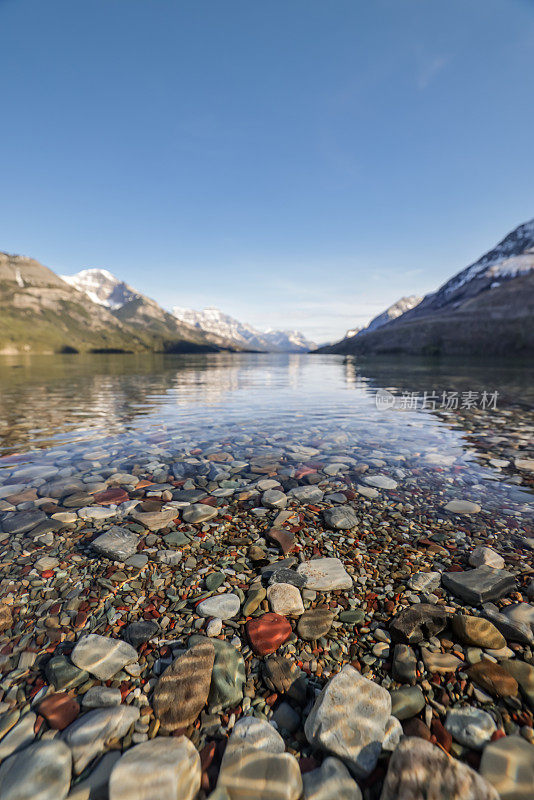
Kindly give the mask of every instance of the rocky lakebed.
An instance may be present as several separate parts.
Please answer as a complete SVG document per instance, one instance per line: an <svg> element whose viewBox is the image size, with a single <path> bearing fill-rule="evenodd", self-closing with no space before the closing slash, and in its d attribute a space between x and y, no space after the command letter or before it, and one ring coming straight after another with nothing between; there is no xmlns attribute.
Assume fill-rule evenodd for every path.
<svg viewBox="0 0 534 800"><path fill-rule="evenodd" d="M208 420L191 432L170 427L141 436L137 432L6 456L0 460L0 796L4 800L324 800L533 800L534 792L534 537L530 502L534 471L531 422L503 412L492 421L472 414L469 433L481 456L476 464L444 444L448 429L439 426L425 446L413 437L418 424L388 428L379 420L354 432L342 424L322 428L303 419L291 428L259 420L253 430Z"/></svg>

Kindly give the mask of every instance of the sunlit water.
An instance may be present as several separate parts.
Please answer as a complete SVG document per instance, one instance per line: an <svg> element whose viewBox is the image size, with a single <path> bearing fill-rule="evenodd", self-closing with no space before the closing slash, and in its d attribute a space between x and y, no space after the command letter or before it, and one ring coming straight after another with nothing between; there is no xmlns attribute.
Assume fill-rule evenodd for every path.
<svg viewBox="0 0 534 800"><path fill-rule="evenodd" d="M330 458L348 456L359 461L382 460L387 468L406 469L407 487L414 481L439 494L446 483L458 486L457 496L480 500L487 506L511 508L524 515L530 492L508 483L505 476L481 462L454 411L445 418L438 411L405 408L377 409L376 390L386 388L397 395L452 392L498 392L497 405L519 404L525 409L532 406L531 374L525 365L445 364L408 360L359 360L340 356L219 354L204 356L144 356L124 355L3 357L0 361L0 482L15 465L54 462L65 468L103 445L118 458L146 458L152 447L181 450L205 443L230 443L235 456L284 455L293 447L311 446Z"/></svg>

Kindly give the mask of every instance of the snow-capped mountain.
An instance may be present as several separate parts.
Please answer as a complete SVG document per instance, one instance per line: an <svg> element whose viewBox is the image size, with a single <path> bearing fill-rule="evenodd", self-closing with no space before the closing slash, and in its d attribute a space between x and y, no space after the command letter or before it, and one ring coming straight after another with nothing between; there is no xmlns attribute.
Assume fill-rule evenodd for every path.
<svg viewBox="0 0 534 800"><path fill-rule="evenodd" d="M375 330L380 327L395 319L416 306L421 302L423 298L415 295L412 295L407 297L403 297L371 320L367 326L350 329L345 333L345 339L350 339L365 333Z"/></svg>
<svg viewBox="0 0 534 800"><path fill-rule="evenodd" d="M137 292L124 282L120 280L106 269L89 268L81 271L71 276L61 275L62 279L80 291L84 292L93 302L111 309L119 309L132 300L140 297L140 293Z"/></svg>
<svg viewBox="0 0 534 800"><path fill-rule="evenodd" d="M216 334L250 349L264 351L287 352L307 352L314 349L316 345L308 340L298 331L285 331L269 330L265 332L261 332L249 324L243 323L213 307L208 307L201 311L179 307L174 307L172 312L176 318L187 324L209 333Z"/></svg>

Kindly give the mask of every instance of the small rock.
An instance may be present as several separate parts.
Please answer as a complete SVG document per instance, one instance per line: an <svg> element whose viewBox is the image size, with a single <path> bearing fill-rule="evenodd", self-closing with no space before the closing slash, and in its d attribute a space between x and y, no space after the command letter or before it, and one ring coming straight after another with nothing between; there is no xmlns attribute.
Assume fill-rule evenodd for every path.
<svg viewBox="0 0 534 800"><path fill-rule="evenodd" d="M449 731L455 740L464 745L476 749L481 749L497 729L493 718L486 712L477 708L465 707L467 708L455 708L448 710L445 724L445 728Z"/></svg>
<svg viewBox="0 0 534 800"><path fill-rule="evenodd" d="M219 509L208 505L200 503L195 503L182 512L182 517L185 522L195 524L205 522L211 520L219 513Z"/></svg>
<svg viewBox="0 0 534 800"><path fill-rule="evenodd" d="M506 645L506 641L504 637L490 621L481 617L476 617L467 615L457 614L452 618L452 628L462 644L472 645L487 648L498 649Z"/></svg>
<svg viewBox="0 0 534 800"><path fill-rule="evenodd" d="M303 785L303 800L349 800L362 800L361 790L344 765L339 759L332 757L327 757L318 768L302 775Z"/></svg>
<svg viewBox="0 0 534 800"><path fill-rule="evenodd" d="M63 730L77 718L80 712L80 706L74 699L65 693L56 693L47 697L40 703L38 708L39 714L45 718L52 729L59 730Z"/></svg>
<svg viewBox="0 0 534 800"><path fill-rule="evenodd" d="M237 615L240 609L240 601L236 594L230 593L224 593L211 596L202 601L197 605L196 610L199 615L205 617L215 617L223 620L230 619Z"/></svg>
<svg viewBox="0 0 534 800"><path fill-rule="evenodd" d="M50 741L40 741L30 745L21 752L4 761L0 767L0 797L4 800L64 800L67 796L69 790L71 778L71 752L65 743L57 739Z"/></svg>
<svg viewBox="0 0 534 800"><path fill-rule="evenodd" d="M335 615L329 608L320 606L305 611L299 620L297 628L299 636L303 639L309 641L313 641L327 635L331 628Z"/></svg>
<svg viewBox="0 0 534 800"><path fill-rule="evenodd" d="M135 649L125 641L109 638L95 634L89 634L82 637L77 643L71 655L72 662L80 669L82 669L101 680L109 680L126 665L137 661L138 655Z"/></svg>
<svg viewBox="0 0 534 800"><path fill-rule="evenodd" d="M301 563L297 570L298 574L306 578L306 588L318 591L331 591L339 589L352 589L352 579L345 569L341 561L337 558L318 558L313 560Z"/></svg>
<svg viewBox="0 0 534 800"><path fill-rule="evenodd" d="M127 751L120 759L113 769L109 783L109 800L154 800L160 798L167 800L192 800L197 796L201 782L201 763L199 754L191 741L184 736L173 738L157 738L139 744Z"/></svg>
<svg viewBox="0 0 534 800"><path fill-rule="evenodd" d="M337 507L326 509L323 513L324 520L327 526L333 529L348 530L354 528L359 524L359 520L354 511L351 507L345 506L343 507Z"/></svg>
<svg viewBox="0 0 534 800"><path fill-rule="evenodd" d="M475 683L494 696L503 697L516 697L518 690L518 683L506 669L495 663L487 660L483 660L468 668L467 673L470 679Z"/></svg>
<svg viewBox="0 0 534 800"><path fill-rule="evenodd" d="M252 648L256 654L262 656L270 654L276 651L280 646L286 642L292 632L291 625L284 616L269 612L259 617L249 620L246 624L246 630Z"/></svg>
<svg viewBox="0 0 534 800"><path fill-rule="evenodd" d="M421 689L417 686L403 687L397 690L391 691L391 714L399 720L409 719L419 713L425 706L425 699Z"/></svg>
<svg viewBox="0 0 534 800"><path fill-rule="evenodd" d="M495 789L501 800L532 800L534 783L534 746L519 736L511 735L499 739L486 745L483 752L480 767L480 773Z"/></svg>
<svg viewBox="0 0 534 800"><path fill-rule="evenodd" d="M462 599L473 605L478 605L489 600L500 598L514 589L516 584L515 578L511 573L488 566L483 566L464 572L450 572L442 574L442 582L444 587Z"/></svg>
<svg viewBox="0 0 534 800"><path fill-rule="evenodd" d="M390 622L389 629L393 639L409 644L416 644L434 636L443 630L447 623L447 614L441 607L421 603L403 610Z"/></svg>
<svg viewBox="0 0 534 800"><path fill-rule="evenodd" d="M467 514L478 513L481 511L481 507L476 503L470 501L464 500L452 500L447 503L444 507L446 511L457 514Z"/></svg>
<svg viewBox="0 0 534 800"><path fill-rule="evenodd" d="M285 583L274 583L267 588L267 597L272 611L277 614L286 615L300 615L304 613L304 608L302 598L299 590L296 586Z"/></svg>
<svg viewBox="0 0 534 800"><path fill-rule="evenodd" d="M474 567L477 567L486 565L498 569L504 568L505 562L503 558L491 548L483 546L479 546L474 549L469 558L469 564Z"/></svg>
<svg viewBox="0 0 534 800"><path fill-rule="evenodd" d="M119 561L125 561L136 553L140 538L138 535L127 529L117 526L113 526L106 532L97 537L92 543L92 548L97 552L109 558Z"/></svg>

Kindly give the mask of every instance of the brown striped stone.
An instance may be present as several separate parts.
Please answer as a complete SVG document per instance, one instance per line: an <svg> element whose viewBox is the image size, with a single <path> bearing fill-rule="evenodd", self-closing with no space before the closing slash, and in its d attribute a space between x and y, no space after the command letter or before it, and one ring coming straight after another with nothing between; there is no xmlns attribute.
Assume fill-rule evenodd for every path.
<svg viewBox="0 0 534 800"><path fill-rule="evenodd" d="M215 650L212 642L206 641L193 646L185 653L177 658L161 675L155 688L153 698L153 704L155 715L165 730L172 731L184 728L194 722L205 705L208 697L215 654Z"/></svg>
<svg viewBox="0 0 534 800"><path fill-rule="evenodd" d="M312 641L326 635L330 629L335 615L329 608L321 606L307 610L299 619L297 631L300 637L308 641Z"/></svg>
<svg viewBox="0 0 534 800"><path fill-rule="evenodd" d="M12 619L12 613L10 607L4 603L0 603L0 632L3 632L8 629L12 627L13 620Z"/></svg>

